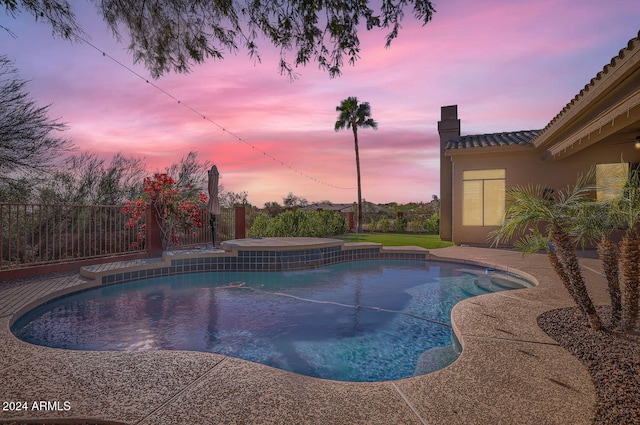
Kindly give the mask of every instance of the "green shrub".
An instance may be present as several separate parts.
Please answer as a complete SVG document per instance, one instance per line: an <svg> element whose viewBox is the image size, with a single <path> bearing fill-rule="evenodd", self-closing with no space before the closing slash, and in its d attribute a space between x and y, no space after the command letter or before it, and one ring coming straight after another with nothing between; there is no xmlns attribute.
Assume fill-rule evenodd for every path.
<svg viewBox="0 0 640 425"><path fill-rule="evenodd" d="M371 220L368 226L368 230L371 232L375 232L377 229L377 221L376 223L375 219L371 219Z"/></svg>
<svg viewBox="0 0 640 425"><path fill-rule="evenodd" d="M269 220L269 216L264 212L255 216L253 223L250 228L248 233L249 237L254 238L264 237L265 236Z"/></svg>
<svg viewBox="0 0 640 425"><path fill-rule="evenodd" d="M300 217L295 213L291 211L285 211L269 221L267 228L267 234L264 236L272 237L297 236L297 230L300 225Z"/></svg>
<svg viewBox="0 0 640 425"><path fill-rule="evenodd" d="M406 232L407 226L407 219L403 216L399 217L397 217L394 221L394 228L395 232L399 233L403 233Z"/></svg>
<svg viewBox="0 0 640 425"><path fill-rule="evenodd" d="M439 234L439 224L440 218L438 213L434 213L432 216L424 221L423 226L425 233L434 235Z"/></svg>
<svg viewBox="0 0 640 425"><path fill-rule="evenodd" d="M416 233L419 233L423 231L423 222L419 220L414 220L409 222L407 227L408 231Z"/></svg>
<svg viewBox="0 0 640 425"><path fill-rule="evenodd" d="M339 213L332 211L307 211L297 210L296 212L286 211L270 219L267 214L263 213L256 217L253 225L249 231L249 237L327 237L346 233L347 229L346 220Z"/></svg>
<svg viewBox="0 0 640 425"><path fill-rule="evenodd" d="M385 216L382 216L379 221L380 230L385 233L389 231L390 221L389 223L389 218Z"/></svg>

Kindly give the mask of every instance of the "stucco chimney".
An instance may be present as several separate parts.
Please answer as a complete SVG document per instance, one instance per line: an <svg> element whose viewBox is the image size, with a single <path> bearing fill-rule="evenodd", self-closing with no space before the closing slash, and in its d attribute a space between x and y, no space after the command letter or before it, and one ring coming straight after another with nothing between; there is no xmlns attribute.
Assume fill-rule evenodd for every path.
<svg viewBox="0 0 640 425"><path fill-rule="evenodd" d="M452 190L452 167L451 158L445 156L445 148L448 141L460 137L460 121L458 118L457 105L441 106L441 119L438 123L438 130L440 138L440 239L448 241L452 241L452 199L453 195Z"/></svg>

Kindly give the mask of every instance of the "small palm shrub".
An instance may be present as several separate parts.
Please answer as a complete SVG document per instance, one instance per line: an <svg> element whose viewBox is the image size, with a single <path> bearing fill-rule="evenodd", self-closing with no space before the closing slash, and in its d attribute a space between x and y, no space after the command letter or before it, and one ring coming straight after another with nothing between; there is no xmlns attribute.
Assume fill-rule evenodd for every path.
<svg viewBox="0 0 640 425"><path fill-rule="evenodd" d="M520 239L513 243L515 247L525 253L533 253L543 249L547 251L548 258L554 270L569 293L588 321L591 328L595 330L602 330L602 323L587 289L585 278L582 273L576 250L578 243L578 226L581 221L576 219L591 203L589 197L591 190L590 177L581 177L577 184L564 190L559 190L553 198L546 197L544 189L541 185L510 188L506 190L507 205L505 209L505 219L501 228L490 233L490 237L496 246L501 242L511 239L515 235L520 235Z"/></svg>
<svg viewBox="0 0 640 425"><path fill-rule="evenodd" d="M496 244L519 232L524 235L514 246L526 253L537 252L542 249L546 249L552 266L576 303L580 307L593 329L598 330L602 328L602 324L585 284L576 252L577 246L587 242L596 244L601 259L611 301L613 327L630 333L637 330L639 312L640 288L640 236L637 229L640 222L640 175L637 170L632 170L625 176L619 176L622 190L611 199L603 201L589 198L599 186L591 184L595 179L593 170L580 178L575 187L562 190L552 197L547 196L544 189L538 186L508 189L504 224L499 230L492 232L491 236ZM611 239L614 230L625 230L622 240L617 244Z"/></svg>

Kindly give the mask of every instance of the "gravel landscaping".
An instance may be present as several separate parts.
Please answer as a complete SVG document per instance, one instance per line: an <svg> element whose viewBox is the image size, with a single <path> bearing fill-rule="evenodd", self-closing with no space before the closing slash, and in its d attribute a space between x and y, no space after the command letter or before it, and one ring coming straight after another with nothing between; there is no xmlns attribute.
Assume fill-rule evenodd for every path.
<svg viewBox="0 0 640 425"><path fill-rule="evenodd" d="M588 369L593 381L598 399L598 403L594 425L625 425L640 424L640 332L626 334L616 330L593 331L577 307L546 312L538 318L538 324L545 332L582 361ZM599 307L598 312L605 326L611 323L610 307Z"/></svg>
<svg viewBox="0 0 640 425"><path fill-rule="evenodd" d="M120 422L99 421L93 420L88 421L80 419L55 420L50 420L23 421L2 422L0 425L127 425Z"/></svg>

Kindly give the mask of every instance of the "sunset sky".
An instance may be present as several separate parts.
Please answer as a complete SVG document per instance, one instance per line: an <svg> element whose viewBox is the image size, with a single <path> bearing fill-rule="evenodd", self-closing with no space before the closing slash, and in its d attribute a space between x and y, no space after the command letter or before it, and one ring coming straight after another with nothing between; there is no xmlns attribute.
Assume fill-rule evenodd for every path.
<svg viewBox="0 0 640 425"><path fill-rule="evenodd" d="M170 74L152 82L175 98L170 97L90 46L51 37L51 28L24 12L15 19L0 11L0 25L10 28L15 37L0 29L0 53L14 60L22 78L30 81L27 88L40 105L52 103L50 116L65 122L71 127L64 135L74 142L79 151L90 151L108 159L118 152L144 159L151 172L176 162L191 150L217 165L225 188L236 192L247 191L251 203L259 207L268 201L280 202L289 192L312 201L355 202L356 171L352 132L333 130L340 101L350 96L369 102L379 130L364 129L359 132L363 198L376 203L426 201L439 192L439 154L437 126L441 106L457 104L463 135L543 128L639 31L640 3L636 0L487 0L436 0L434 20L423 27L407 11L402 30L389 49L384 49L385 30L361 32L361 58L354 67L346 66L341 77L332 79L313 63L297 70L301 77L293 82L278 74L278 52L261 42L262 63L254 64L243 51L217 62L212 60L185 75ZM135 65L124 44L117 43L90 2L82 2L75 11L92 44L145 77L149 73L140 65Z"/></svg>

